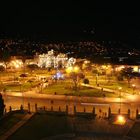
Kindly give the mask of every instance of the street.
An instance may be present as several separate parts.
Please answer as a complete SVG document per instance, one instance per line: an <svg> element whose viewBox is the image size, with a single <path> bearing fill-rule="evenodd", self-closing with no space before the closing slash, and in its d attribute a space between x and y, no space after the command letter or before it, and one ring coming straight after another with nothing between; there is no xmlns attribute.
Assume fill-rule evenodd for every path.
<svg viewBox="0 0 140 140"><path fill-rule="evenodd" d="M4 97L5 105L8 112L10 105L12 108L13 109L19 109L22 103L23 107L24 105L24 109L27 109L28 107L28 103L30 103L31 107L31 111L34 112L35 110L35 104L37 104L37 107L40 109L44 108L50 110L53 105L53 110L58 110L59 108L60 107L62 111L65 111L66 109L66 105L67 105L71 108L73 108L73 106L77 106L76 107L77 112L84 112L84 111L88 112L92 112L94 106L95 108L95 113L99 115L101 114L101 112L106 113L108 113L108 108L110 107L113 113L117 113L120 107L120 98L108 98L86 97L67 96L63 95L47 95L36 93L35 93L32 91L24 93L8 93L2 97ZM140 110L140 106L139 102L140 98L138 95L133 96L133 98L128 96L127 97L127 98L121 100L121 113L126 114L129 108L131 111L132 118L133 117L135 117L136 108Z"/></svg>

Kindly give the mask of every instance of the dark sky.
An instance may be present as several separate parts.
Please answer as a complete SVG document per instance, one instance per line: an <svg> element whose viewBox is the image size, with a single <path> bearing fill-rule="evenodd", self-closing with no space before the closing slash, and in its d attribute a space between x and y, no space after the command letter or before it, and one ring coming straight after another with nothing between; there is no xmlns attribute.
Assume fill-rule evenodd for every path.
<svg viewBox="0 0 140 140"><path fill-rule="evenodd" d="M16 2L8 2L1 3L0 12L0 18L1 16L0 25L0 29L1 35L5 35L13 37L16 36L42 38L58 40L69 40L88 39L111 40L120 40L134 42L138 41L140 38L140 19L139 8L136 3L119 3L111 2L113 3L101 2L103 1L97 3L93 0L92 3L85 1L85 3L77 0L69 2L68 1L64 2L58 2L54 1L50 2L43 2L37 2L20 2L22 1Z"/></svg>

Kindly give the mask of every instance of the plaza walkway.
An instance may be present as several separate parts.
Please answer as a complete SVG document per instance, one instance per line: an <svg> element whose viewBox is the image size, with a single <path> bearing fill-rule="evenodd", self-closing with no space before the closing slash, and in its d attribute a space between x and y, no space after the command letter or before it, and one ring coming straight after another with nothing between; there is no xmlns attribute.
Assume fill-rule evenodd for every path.
<svg viewBox="0 0 140 140"><path fill-rule="evenodd" d="M15 125L9 130L7 132L0 136L0 140L7 140L7 138L17 131L20 127L24 125L34 114L29 114L25 115L25 117Z"/></svg>

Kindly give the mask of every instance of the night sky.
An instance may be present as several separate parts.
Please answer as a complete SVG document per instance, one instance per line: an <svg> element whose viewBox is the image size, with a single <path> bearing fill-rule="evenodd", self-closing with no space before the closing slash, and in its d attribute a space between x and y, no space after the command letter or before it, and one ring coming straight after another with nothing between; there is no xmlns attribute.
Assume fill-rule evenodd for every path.
<svg viewBox="0 0 140 140"><path fill-rule="evenodd" d="M37 2L39 3L33 2L14 2L8 2L1 3L0 12L0 18L1 16L0 25L0 36L14 37L18 36L20 37L41 38L51 40L111 40L121 40L125 42L138 43L140 39L140 16L138 8L136 2L135 4L131 3L108 3L104 2L96 3L94 1L91 3L87 2L83 3L77 0L76 2L63 2L59 3L54 1L52 3L48 2L49 3Z"/></svg>

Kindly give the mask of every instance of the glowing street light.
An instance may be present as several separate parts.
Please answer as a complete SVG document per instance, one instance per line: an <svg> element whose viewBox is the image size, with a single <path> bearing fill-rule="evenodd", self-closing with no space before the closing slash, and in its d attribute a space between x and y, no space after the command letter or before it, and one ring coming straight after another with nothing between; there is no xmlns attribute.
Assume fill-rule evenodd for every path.
<svg viewBox="0 0 140 140"><path fill-rule="evenodd" d="M119 92L119 96L121 99L121 93L122 87L120 87L118 88Z"/></svg>
<svg viewBox="0 0 140 140"><path fill-rule="evenodd" d="M67 73L71 73L73 69L72 65L70 68L69 66L66 70Z"/></svg>
<svg viewBox="0 0 140 140"><path fill-rule="evenodd" d="M116 124L123 125L126 123L126 120L124 116L120 115L117 116Z"/></svg>
<svg viewBox="0 0 140 140"><path fill-rule="evenodd" d="M69 67L66 69L67 74L68 73L74 72L77 73L79 72L79 67L78 66L72 67L73 66Z"/></svg>
<svg viewBox="0 0 140 140"><path fill-rule="evenodd" d="M133 90L133 94L134 96L134 92L136 85L135 84L132 84Z"/></svg>
<svg viewBox="0 0 140 140"><path fill-rule="evenodd" d="M99 85L98 82L98 74L96 74L96 85L98 86Z"/></svg>
<svg viewBox="0 0 140 140"><path fill-rule="evenodd" d="M123 88L121 87L117 88L120 90Z"/></svg>
<svg viewBox="0 0 140 140"><path fill-rule="evenodd" d="M79 67L77 66L76 65L73 69L73 70L75 73L79 72Z"/></svg>

